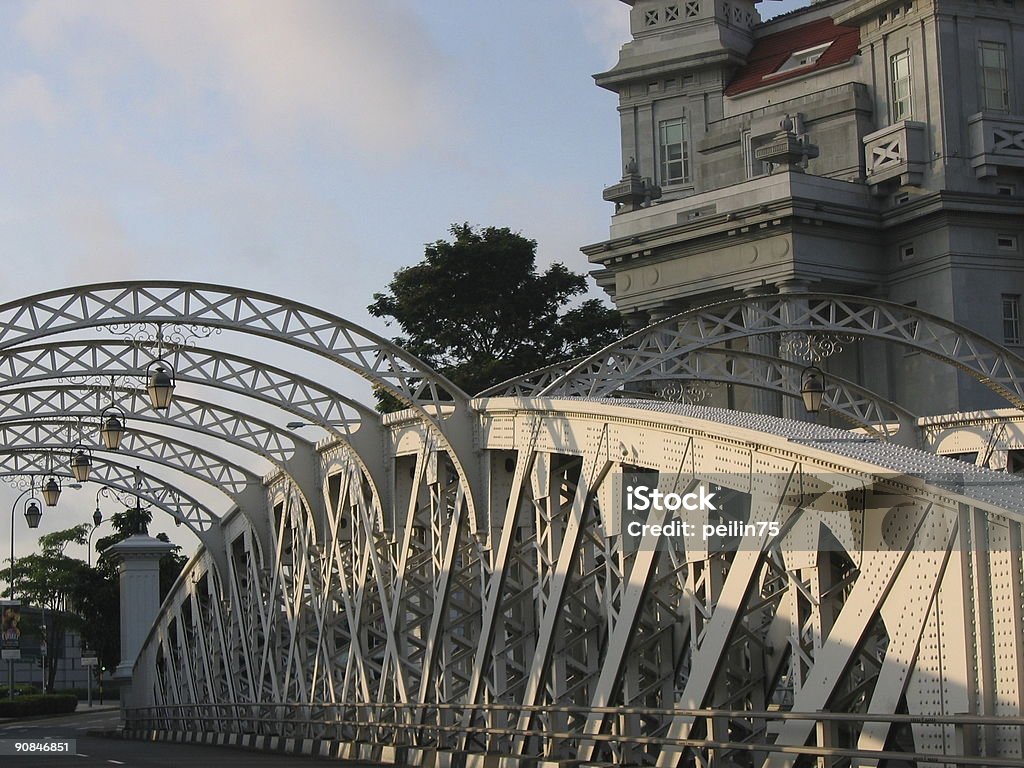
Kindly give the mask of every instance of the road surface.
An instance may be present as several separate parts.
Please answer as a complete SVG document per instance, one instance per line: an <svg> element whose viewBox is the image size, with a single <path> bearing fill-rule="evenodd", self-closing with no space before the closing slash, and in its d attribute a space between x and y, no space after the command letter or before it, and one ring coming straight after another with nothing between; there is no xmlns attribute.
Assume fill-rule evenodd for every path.
<svg viewBox="0 0 1024 768"><path fill-rule="evenodd" d="M322 765L324 761L307 757L250 751L236 748L125 740L88 735L89 731L114 730L119 722L119 711L115 709L88 710L84 708L75 714L54 718L0 722L0 741L75 739L76 751L68 755L0 755L0 765L6 768L109 768L120 766L127 768L201 768L215 765L219 768L241 768L245 766L269 768ZM337 765L353 766L355 764L332 761Z"/></svg>

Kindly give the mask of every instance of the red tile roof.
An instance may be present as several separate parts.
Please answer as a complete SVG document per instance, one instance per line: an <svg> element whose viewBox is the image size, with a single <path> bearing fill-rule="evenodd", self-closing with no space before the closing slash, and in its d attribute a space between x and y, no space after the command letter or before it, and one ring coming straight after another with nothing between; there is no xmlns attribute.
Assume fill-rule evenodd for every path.
<svg viewBox="0 0 1024 768"><path fill-rule="evenodd" d="M859 51L859 27L835 25L831 18L825 18L767 36L757 41L747 57L747 64L737 72L725 91L725 96L732 96L849 61ZM793 53L828 43L832 43L812 65L793 69L776 75L772 75Z"/></svg>

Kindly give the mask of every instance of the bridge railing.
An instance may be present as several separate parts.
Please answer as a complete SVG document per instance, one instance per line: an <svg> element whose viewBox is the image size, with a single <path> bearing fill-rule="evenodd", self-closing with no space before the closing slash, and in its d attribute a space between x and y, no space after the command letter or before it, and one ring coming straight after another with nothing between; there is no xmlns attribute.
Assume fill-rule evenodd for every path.
<svg viewBox="0 0 1024 768"><path fill-rule="evenodd" d="M746 753L764 756L774 753L852 760L892 761L986 768L1020 768L1020 760L979 755L965 746L976 743L971 732L981 728L1024 728L1024 718L969 715L929 716L886 714L701 709L697 710L613 707L429 704L329 704L218 703L151 706L126 710L126 730L135 733L227 733L266 735L393 748L404 750L510 755L513 739L521 738L528 747L517 756L522 759L543 759L553 747L577 749L588 743L596 747L596 758L587 765L624 765L623 754L634 754L638 764L649 764L650 757L666 749L712 751L720 755ZM775 745L765 738L774 725L793 720L848 724L885 723L896 727L920 725L944 726L955 730L957 754L810 746ZM665 735L667 724L677 717L694 718L695 726L691 733L711 733L712 719L763 721L767 727L750 741L703 738L672 738ZM571 725L584 723L593 716L604 716L605 727L600 732L584 733ZM620 733L615 722L629 718L639 719L647 728ZM570 724L561 730L543 726L540 720ZM529 728L516 727L522 714L531 714Z"/></svg>

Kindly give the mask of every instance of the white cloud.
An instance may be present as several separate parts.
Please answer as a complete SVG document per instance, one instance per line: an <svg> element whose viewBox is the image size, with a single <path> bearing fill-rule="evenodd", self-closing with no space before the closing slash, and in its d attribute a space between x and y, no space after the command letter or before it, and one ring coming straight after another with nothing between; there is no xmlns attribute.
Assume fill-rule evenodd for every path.
<svg viewBox="0 0 1024 768"><path fill-rule="evenodd" d="M5 123L24 122L31 122L49 126L59 123L64 117L64 112L45 80L40 74L31 72L9 76L0 86L0 120Z"/></svg>
<svg viewBox="0 0 1024 768"><path fill-rule="evenodd" d="M242 128L258 136L301 136L313 130L362 147L399 154L437 140L445 129L447 106L441 83L446 61L416 16L397 0L380 0L371 4L325 0L183 0L137 3L102 0L79 3L45 0L29 5L18 26L21 36L41 53L66 55L71 61L67 69L88 75L77 82L79 88L105 87L109 107L126 79L143 77L148 67L162 79L150 83L152 105L168 100L183 108L200 107L210 97L226 100L241 120Z"/></svg>
<svg viewBox="0 0 1024 768"><path fill-rule="evenodd" d="M135 249L114 212L100 199L78 199L63 202L58 220L65 231L68 242L73 243L75 252L66 276L72 283L86 283L104 280L130 279L138 276L139 270Z"/></svg>
<svg viewBox="0 0 1024 768"><path fill-rule="evenodd" d="M630 39L629 28L629 7L624 3L611 0L573 0L573 4L583 21L585 35L604 52L610 65L617 61L618 52L622 45Z"/></svg>

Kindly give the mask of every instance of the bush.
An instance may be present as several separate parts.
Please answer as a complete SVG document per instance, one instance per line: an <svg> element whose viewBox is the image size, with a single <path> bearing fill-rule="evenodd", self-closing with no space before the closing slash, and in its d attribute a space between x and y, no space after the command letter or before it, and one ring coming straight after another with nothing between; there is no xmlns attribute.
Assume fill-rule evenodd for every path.
<svg viewBox="0 0 1024 768"><path fill-rule="evenodd" d="M67 688L54 691L54 693L72 695L81 701L88 699L88 690L85 686L81 688ZM98 695L98 687L94 684L92 692L94 700Z"/></svg>
<svg viewBox="0 0 1024 768"><path fill-rule="evenodd" d="M67 694L51 694L49 695L27 695L14 698L0 700L0 717L24 717L37 715L58 714L74 712L79 701L75 695Z"/></svg>

